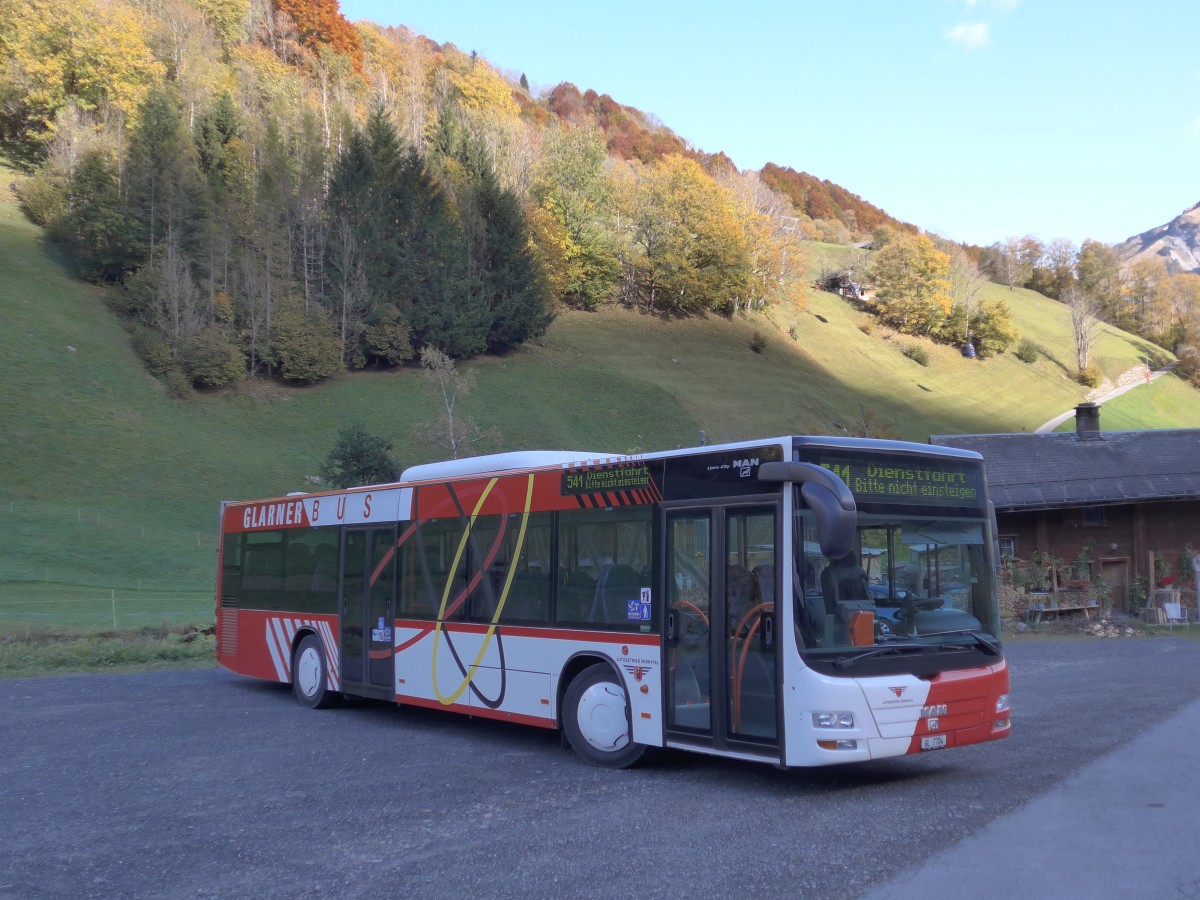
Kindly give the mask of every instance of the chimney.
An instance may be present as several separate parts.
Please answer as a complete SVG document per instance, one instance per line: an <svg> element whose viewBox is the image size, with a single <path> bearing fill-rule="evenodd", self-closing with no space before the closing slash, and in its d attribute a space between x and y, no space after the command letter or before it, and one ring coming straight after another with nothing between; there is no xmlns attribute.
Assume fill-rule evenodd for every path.
<svg viewBox="0 0 1200 900"><path fill-rule="evenodd" d="M1100 404L1093 402L1083 402L1076 407L1076 435L1081 440L1101 440L1100 427Z"/></svg>

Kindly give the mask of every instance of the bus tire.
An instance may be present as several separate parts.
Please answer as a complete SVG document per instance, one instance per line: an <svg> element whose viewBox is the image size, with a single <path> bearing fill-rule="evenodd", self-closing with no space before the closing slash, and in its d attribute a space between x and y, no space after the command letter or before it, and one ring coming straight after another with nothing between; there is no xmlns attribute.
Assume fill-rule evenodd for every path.
<svg viewBox="0 0 1200 900"><path fill-rule="evenodd" d="M606 768L625 768L637 762L644 753L645 746L633 742L628 699L624 688L610 666L597 663L582 671L568 686L564 699L563 728L569 742L577 754L589 763Z"/></svg>
<svg viewBox="0 0 1200 900"><path fill-rule="evenodd" d="M310 708L328 708L336 703L339 696L328 688L327 665L322 643L319 637L313 634L309 634L302 638L297 648L293 660L293 691L299 702Z"/></svg>

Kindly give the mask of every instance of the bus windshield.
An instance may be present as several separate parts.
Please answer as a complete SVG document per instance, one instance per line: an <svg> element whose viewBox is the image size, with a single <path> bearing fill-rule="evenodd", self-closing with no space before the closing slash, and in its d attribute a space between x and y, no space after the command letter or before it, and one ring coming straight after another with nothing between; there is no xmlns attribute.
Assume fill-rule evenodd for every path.
<svg viewBox="0 0 1200 900"><path fill-rule="evenodd" d="M946 667L945 651L968 651L963 664L978 665L980 655L998 655L1000 630L995 595L993 562L985 520L901 515L860 515L854 548L838 560L823 556L815 521L809 513L800 512L796 524L798 569L794 578L796 636L801 653L809 663L832 663L833 670L852 669L857 660L937 656L941 667Z"/></svg>

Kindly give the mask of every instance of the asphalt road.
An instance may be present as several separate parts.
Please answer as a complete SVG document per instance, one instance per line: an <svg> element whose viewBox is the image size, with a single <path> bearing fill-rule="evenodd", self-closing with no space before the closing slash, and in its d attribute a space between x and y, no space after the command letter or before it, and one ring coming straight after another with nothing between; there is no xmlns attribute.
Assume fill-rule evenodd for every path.
<svg viewBox="0 0 1200 900"><path fill-rule="evenodd" d="M1147 759L1144 766L1117 752L1179 719L1197 697L1200 642L1166 636L1130 639L1010 641L1007 650L1013 669L1014 736L996 744L850 767L791 771L663 751L635 770L609 772L580 763L551 732L363 701L325 712L303 709L285 688L211 670L0 681L0 898L326 896L632 897L747 896L857 897L905 883L987 831L1096 766L1128 766L1134 794L1140 777L1197 760ZM1171 840L1194 853L1196 835L1131 835L1116 848L1074 833L1065 845L1092 847L1097 867L1109 865L1147 840ZM1014 865L1004 845L982 848L994 867Z"/></svg>

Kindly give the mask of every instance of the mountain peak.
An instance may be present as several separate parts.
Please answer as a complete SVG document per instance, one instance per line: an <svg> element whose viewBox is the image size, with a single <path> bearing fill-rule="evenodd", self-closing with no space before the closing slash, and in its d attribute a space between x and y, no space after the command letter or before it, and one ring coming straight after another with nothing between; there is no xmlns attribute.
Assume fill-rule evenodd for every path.
<svg viewBox="0 0 1200 900"><path fill-rule="evenodd" d="M1197 203L1166 224L1131 237L1115 246L1116 251L1127 264L1144 259L1162 258L1171 274L1188 273L1200 273L1200 203Z"/></svg>

